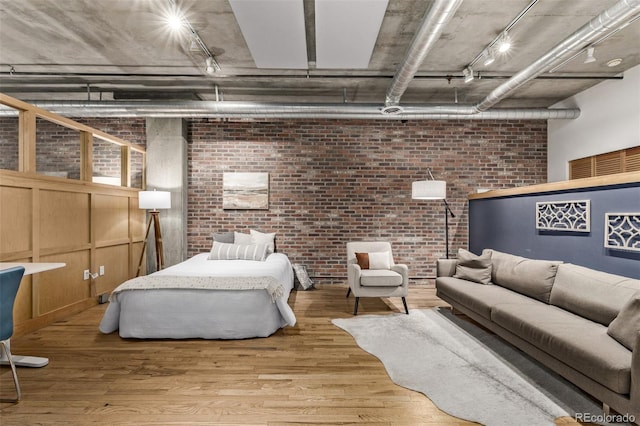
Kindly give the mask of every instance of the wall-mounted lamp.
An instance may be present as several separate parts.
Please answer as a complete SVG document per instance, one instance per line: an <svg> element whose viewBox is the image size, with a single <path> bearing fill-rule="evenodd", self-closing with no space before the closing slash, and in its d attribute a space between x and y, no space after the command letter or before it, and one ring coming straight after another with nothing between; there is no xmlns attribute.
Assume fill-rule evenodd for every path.
<svg viewBox="0 0 640 426"><path fill-rule="evenodd" d="M139 191L138 196L139 209L149 209L149 218L137 271L136 276L139 276L150 230L153 222L154 228L155 248L157 270L164 269L164 258L159 213L160 209L171 209L171 199L170 192L166 191L153 191Z"/></svg>

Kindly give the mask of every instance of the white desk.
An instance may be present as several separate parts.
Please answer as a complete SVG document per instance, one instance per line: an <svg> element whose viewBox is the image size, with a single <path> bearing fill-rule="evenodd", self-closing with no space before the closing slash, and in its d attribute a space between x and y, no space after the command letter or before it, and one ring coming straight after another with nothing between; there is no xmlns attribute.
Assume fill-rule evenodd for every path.
<svg viewBox="0 0 640 426"><path fill-rule="evenodd" d="M64 267L66 263L39 263L19 262L15 263L11 262L0 262L0 270L2 270L18 266L22 266L26 269L24 275L29 275ZM14 353L11 358L16 366L27 367L43 367L47 365L49 361L48 358L40 357L16 355ZM9 363L4 352L0 358L0 365L8 365ZM10 340L8 340L6 345L10 347Z"/></svg>

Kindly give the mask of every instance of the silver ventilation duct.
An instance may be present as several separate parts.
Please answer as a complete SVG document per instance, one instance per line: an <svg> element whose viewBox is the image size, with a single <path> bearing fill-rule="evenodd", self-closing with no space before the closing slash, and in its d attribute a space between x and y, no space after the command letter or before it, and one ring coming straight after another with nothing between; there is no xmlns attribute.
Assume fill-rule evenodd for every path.
<svg viewBox="0 0 640 426"><path fill-rule="evenodd" d="M367 119L407 120L424 119L535 119L539 120L554 119L576 119L580 113L579 109L497 109L477 114L473 106L454 105L450 106L411 106L403 107L401 112L394 114L381 114L382 106L371 104L281 104L250 102L185 101L177 102L120 102L98 101L77 102L71 101L35 101L34 105L60 115L76 117L176 117L203 118L207 117L220 118L281 118ZM16 111L11 109L0 109L0 116L16 115Z"/></svg>
<svg viewBox="0 0 640 426"><path fill-rule="evenodd" d="M489 109L510 95L524 84L600 37L605 33L630 20L640 13L640 0L622 0L600 14L533 63L496 88L483 100L476 105L410 106L398 106L397 102L412 79L418 66L439 35L444 25L452 16L462 0L436 0L427 15L410 51L388 90L385 106L361 104L282 104L247 102L188 101L184 102L64 102L36 101L31 103L61 115L77 117L200 117L231 118L284 118L371 119L404 120L427 119L492 119L496 120L511 119L576 119L580 113L579 109ZM0 107L0 116L11 116L17 114L15 110ZM422 40L421 50L413 46L418 38Z"/></svg>
<svg viewBox="0 0 640 426"><path fill-rule="evenodd" d="M600 37L605 33L623 24L640 13L640 0L621 0L610 8L602 12L529 66L517 73L504 83L496 88L483 100L474 106L479 112L485 111L507 97L523 85L563 60L569 55L573 55Z"/></svg>
<svg viewBox="0 0 640 426"><path fill-rule="evenodd" d="M388 107L398 105L402 96L427 55L434 45L439 39L443 30L454 15L463 0L435 0L423 19L419 29L415 36L407 53L397 72L395 74L386 94L385 106Z"/></svg>

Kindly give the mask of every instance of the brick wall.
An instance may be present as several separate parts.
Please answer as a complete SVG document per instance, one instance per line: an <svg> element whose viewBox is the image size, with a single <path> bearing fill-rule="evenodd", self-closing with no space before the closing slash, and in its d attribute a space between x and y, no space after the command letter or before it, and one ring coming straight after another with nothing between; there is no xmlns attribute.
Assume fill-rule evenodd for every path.
<svg viewBox="0 0 640 426"><path fill-rule="evenodd" d="M195 119L189 122L189 166L188 251L190 256L210 249L212 232L227 230L247 231L252 228L267 232L277 232L277 250L287 253L293 262L307 264L312 276L346 278L345 247L347 241L384 239L392 242L396 261L409 264L411 277L433 277L435 260L444 255L444 209L441 201L411 200L411 181L427 178L426 169L430 166L435 177L448 181L448 200L457 218L450 220L450 252L467 246L467 195L479 188L502 188L542 183L546 178L546 121L484 121L448 120L418 121L296 120L270 121ZM222 210L222 180L223 172L270 172L270 210Z"/></svg>
<svg viewBox="0 0 640 426"><path fill-rule="evenodd" d="M18 135L18 117L0 117L0 169L17 171L18 169L19 154Z"/></svg>
<svg viewBox="0 0 640 426"><path fill-rule="evenodd" d="M393 242L396 261L408 263L411 277L433 277L435 259L444 255L444 211L441 201L411 200L411 181L426 179L426 168L430 166L436 178L448 181L448 199L457 218L450 220L450 252L455 253L458 247L466 247L468 231L467 195L479 188L503 188L541 183L546 180L546 121L502 121L448 120L418 121L298 120L270 121L194 119L189 121L189 151L188 256L210 250L210 233L222 230L247 231L251 228L277 233L278 250L287 253L293 262L307 264L312 276L345 279L345 246L347 241L383 239ZM222 210L222 172L270 172L270 210ZM145 119L83 118L76 120L134 143L145 144ZM9 123L0 122L0 135L11 132Z"/></svg>

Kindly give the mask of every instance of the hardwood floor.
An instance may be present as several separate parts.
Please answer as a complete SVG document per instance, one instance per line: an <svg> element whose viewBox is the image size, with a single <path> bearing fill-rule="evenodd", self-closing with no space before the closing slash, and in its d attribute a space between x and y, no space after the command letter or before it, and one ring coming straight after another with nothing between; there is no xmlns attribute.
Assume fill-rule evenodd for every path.
<svg viewBox="0 0 640 426"><path fill-rule="evenodd" d="M228 341L182 340L124 340L115 333L103 335L97 329L106 305L101 305L30 334L12 339L12 351L18 354L50 357L49 365L41 369L18 368L24 398L17 404L0 403L0 425L49 425L124 424L147 425L242 424L271 425L301 423L325 424L432 425L465 425L472 424L444 414L422 394L397 386L389 379L381 363L356 345L351 336L329 323L332 318L351 317L354 298L345 299L346 285L317 285L315 290L293 292L289 299L298 319L297 326L279 331L268 338ZM410 309L445 306L431 286L413 286L407 299ZM401 299L361 299L359 314L384 314L403 311ZM4 398L13 391L10 369L3 366L0 372L0 392ZM562 418L556 424L578 424L569 418Z"/></svg>

